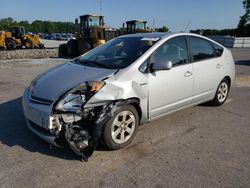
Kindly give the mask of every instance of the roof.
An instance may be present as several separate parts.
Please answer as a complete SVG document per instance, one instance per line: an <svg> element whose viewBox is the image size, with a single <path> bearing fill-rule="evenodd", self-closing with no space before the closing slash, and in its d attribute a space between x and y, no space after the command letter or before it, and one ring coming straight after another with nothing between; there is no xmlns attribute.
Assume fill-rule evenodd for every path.
<svg viewBox="0 0 250 188"><path fill-rule="evenodd" d="M162 38L167 35L171 35L171 33L157 32L154 32L150 33L143 33L129 34L121 36L122 37L141 37L156 38Z"/></svg>
<svg viewBox="0 0 250 188"><path fill-rule="evenodd" d="M141 33L129 34L121 36L122 37L142 37L159 38L164 38L174 36L183 36L181 35L190 36L194 36L204 38L209 40L211 39L208 39L208 38L201 35L196 34L192 33L178 32L153 32L149 33Z"/></svg>
<svg viewBox="0 0 250 188"><path fill-rule="evenodd" d="M126 23L135 22L147 23L147 21L141 20L128 20L130 21L126 21Z"/></svg>
<svg viewBox="0 0 250 188"><path fill-rule="evenodd" d="M150 33L143 33L129 34L121 36L120 37L120 38L125 37L132 37L130 38L134 37L149 38L154 38L165 39L170 37L181 36L192 36L202 38L217 44L218 45L224 48L222 45L215 41L211 39L204 36L192 33L178 32L154 32Z"/></svg>
<svg viewBox="0 0 250 188"><path fill-rule="evenodd" d="M89 17L87 16L96 17L102 17L104 16L98 15L96 15L92 14L94 15L88 14L84 14L86 15L82 15L79 17Z"/></svg>

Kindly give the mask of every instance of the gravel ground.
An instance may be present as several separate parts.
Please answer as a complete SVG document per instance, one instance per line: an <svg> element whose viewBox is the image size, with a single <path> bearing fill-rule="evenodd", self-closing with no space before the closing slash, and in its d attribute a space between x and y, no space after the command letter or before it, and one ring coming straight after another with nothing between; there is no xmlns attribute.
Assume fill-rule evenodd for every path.
<svg viewBox="0 0 250 188"><path fill-rule="evenodd" d="M59 45L67 43L67 41L61 41L53 40L41 39L41 43L44 44L45 48L58 48L59 46Z"/></svg>
<svg viewBox="0 0 250 188"><path fill-rule="evenodd" d="M233 51L236 61L236 81L232 88L227 102L222 106L217 108L205 106L197 106L177 112L139 127L138 133L132 144L128 147L118 151L107 151L100 146L87 163L81 163L75 155L68 149L58 149L41 140L27 129L22 112L21 97L24 89L36 75L49 68L65 61L61 59L30 60L0 61L0 171L0 187L121 187L229 187L250 187L250 99L250 49L238 49Z"/></svg>
<svg viewBox="0 0 250 188"><path fill-rule="evenodd" d="M44 45L46 49L26 49L8 50L0 50L0 60L13 59L27 59L27 58L31 59L47 58L57 58L58 56L58 48L60 44L63 44L67 42L68 41L63 41L49 40L41 39L41 41Z"/></svg>
<svg viewBox="0 0 250 188"><path fill-rule="evenodd" d="M4 50L0 51L0 60L4 60L9 59L11 60L16 59L28 59L51 58L58 58L58 49L56 48L52 49L26 49L8 50Z"/></svg>

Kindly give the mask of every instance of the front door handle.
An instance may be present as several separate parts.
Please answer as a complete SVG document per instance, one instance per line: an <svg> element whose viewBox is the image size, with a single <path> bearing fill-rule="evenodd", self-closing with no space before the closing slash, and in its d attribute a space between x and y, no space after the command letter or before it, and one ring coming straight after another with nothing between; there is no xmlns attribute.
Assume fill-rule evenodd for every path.
<svg viewBox="0 0 250 188"><path fill-rule="evenodd" d="M185 72L184 76L187 77L192 76L192 72L188 71L186 72Z"/></svg>

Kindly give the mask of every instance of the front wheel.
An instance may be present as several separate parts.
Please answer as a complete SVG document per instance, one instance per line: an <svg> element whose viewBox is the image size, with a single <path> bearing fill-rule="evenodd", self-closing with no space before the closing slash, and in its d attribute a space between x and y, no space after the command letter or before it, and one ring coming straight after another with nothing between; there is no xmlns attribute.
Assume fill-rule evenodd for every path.
<svg viewBox="0 0 250 188"><path fill-rule="evenodd" d="M78 56L78 44L76 40L72 39L68 41L67 46L67 53L70 58L74 58Z"/></svg>
<svg viewBox="0 0 250 188"><path fill-rule="evenodd" d="M64 58L68 56L67 48L67 44L62 44L59 46L58 53L58 57L60 58Z"/></svg>
<svg viewBox="0 0 250 188"><path fill-rule="evenodd" d="M8 50L12 50L16 49L16 44L14 40L10 39L6 39L5 43L6 47Z"/></svg>
<svg viewBox="0 0 250 188"><path fill-rule="evenodd" d="M224 104L224 103L226 100L228 96L230 85L229 87L229 83L228 80L224 78L219 85L216 92L214 99L211 101L210 102L211 105L215 106L219 106L223 104Z"/></svg>
<svg viewBox="0 0 250 188"><path fill-rule="evenodd" d="M28 39L25 40L25 47L28 49L34 49L34 44L32 40L28 38Z"/></svg>
<svg viewBox="0 0 250 188"><path fill-rule="evenodd" d="M108 121L104 129L103 136L103 140L108 149L113 150L121 149L122 148L130 144L135 136L138 128L139 123L139 119L137 111L132 105L127 105L122 107L115 112L113 117Z"/></svg>

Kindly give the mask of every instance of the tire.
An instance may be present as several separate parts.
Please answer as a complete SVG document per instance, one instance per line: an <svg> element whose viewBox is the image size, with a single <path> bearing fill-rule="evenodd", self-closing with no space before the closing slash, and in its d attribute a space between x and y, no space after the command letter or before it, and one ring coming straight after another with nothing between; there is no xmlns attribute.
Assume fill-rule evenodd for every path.
<svg viewBox="0 0 250 188"><path fill-rule="evenodd" d="M77 45L77 41L72 39L68 41L67 46L67 53L70 58L74 58L77 57L78 53Z"/></svg>
<svg viewBox="0 0 250 188"><path fill-rule="evenodd" d="M130 144L135 136L137 132L139 123L139 118L137 110L131 105L125 105L119 109L115 112L113 117L106 123L103 134L103 140L104 144L108 149L113 150L117 150L122 148ZM123 137L124 139L121 138Z"/></svg>
<svg viewBox="0 0 250 188"><path fill-rule="evenodd" d="M45 48L44 44L39 44L39 49L45 49Z"/></svg>
<svg viewBox="0 0 250 188"><path fill-rule="evenodd" d="M24 44L27 49L34 49L34 44L32 40L28 38L28 39L25 40Z"/></svg>
<svg viewBox="0 0 250 188"><path fill-rule="evenodd" d="M6 39L5 42L6 47L9 51L10 50L16 49L16 44L14 40L12 39Z"/></svg>
<svg viewBox="0 0 250 188"><path fill-rule="evenodd" d="M87 52L92 49L92 48L89 42L85 41L87 42L83 42L83 44L79 46L79 54L81 55Z"/></svg>
<svg viewBox="0 0 250 188"><path fill-rule="evenodd" d="M67 44L62 44L59 46L58 53L58 57L60 58L64 58L68 56L67 51Z"/></svg>
<svg viewBox="0 0 250 188"><path fill-rule="evenodd" d="M220 83L217 89L215 96L213 100L209 102L210 105L215 106L220 106L225 103L226 99L227 99L230 87L229 82L225 77Z"/></svg>

